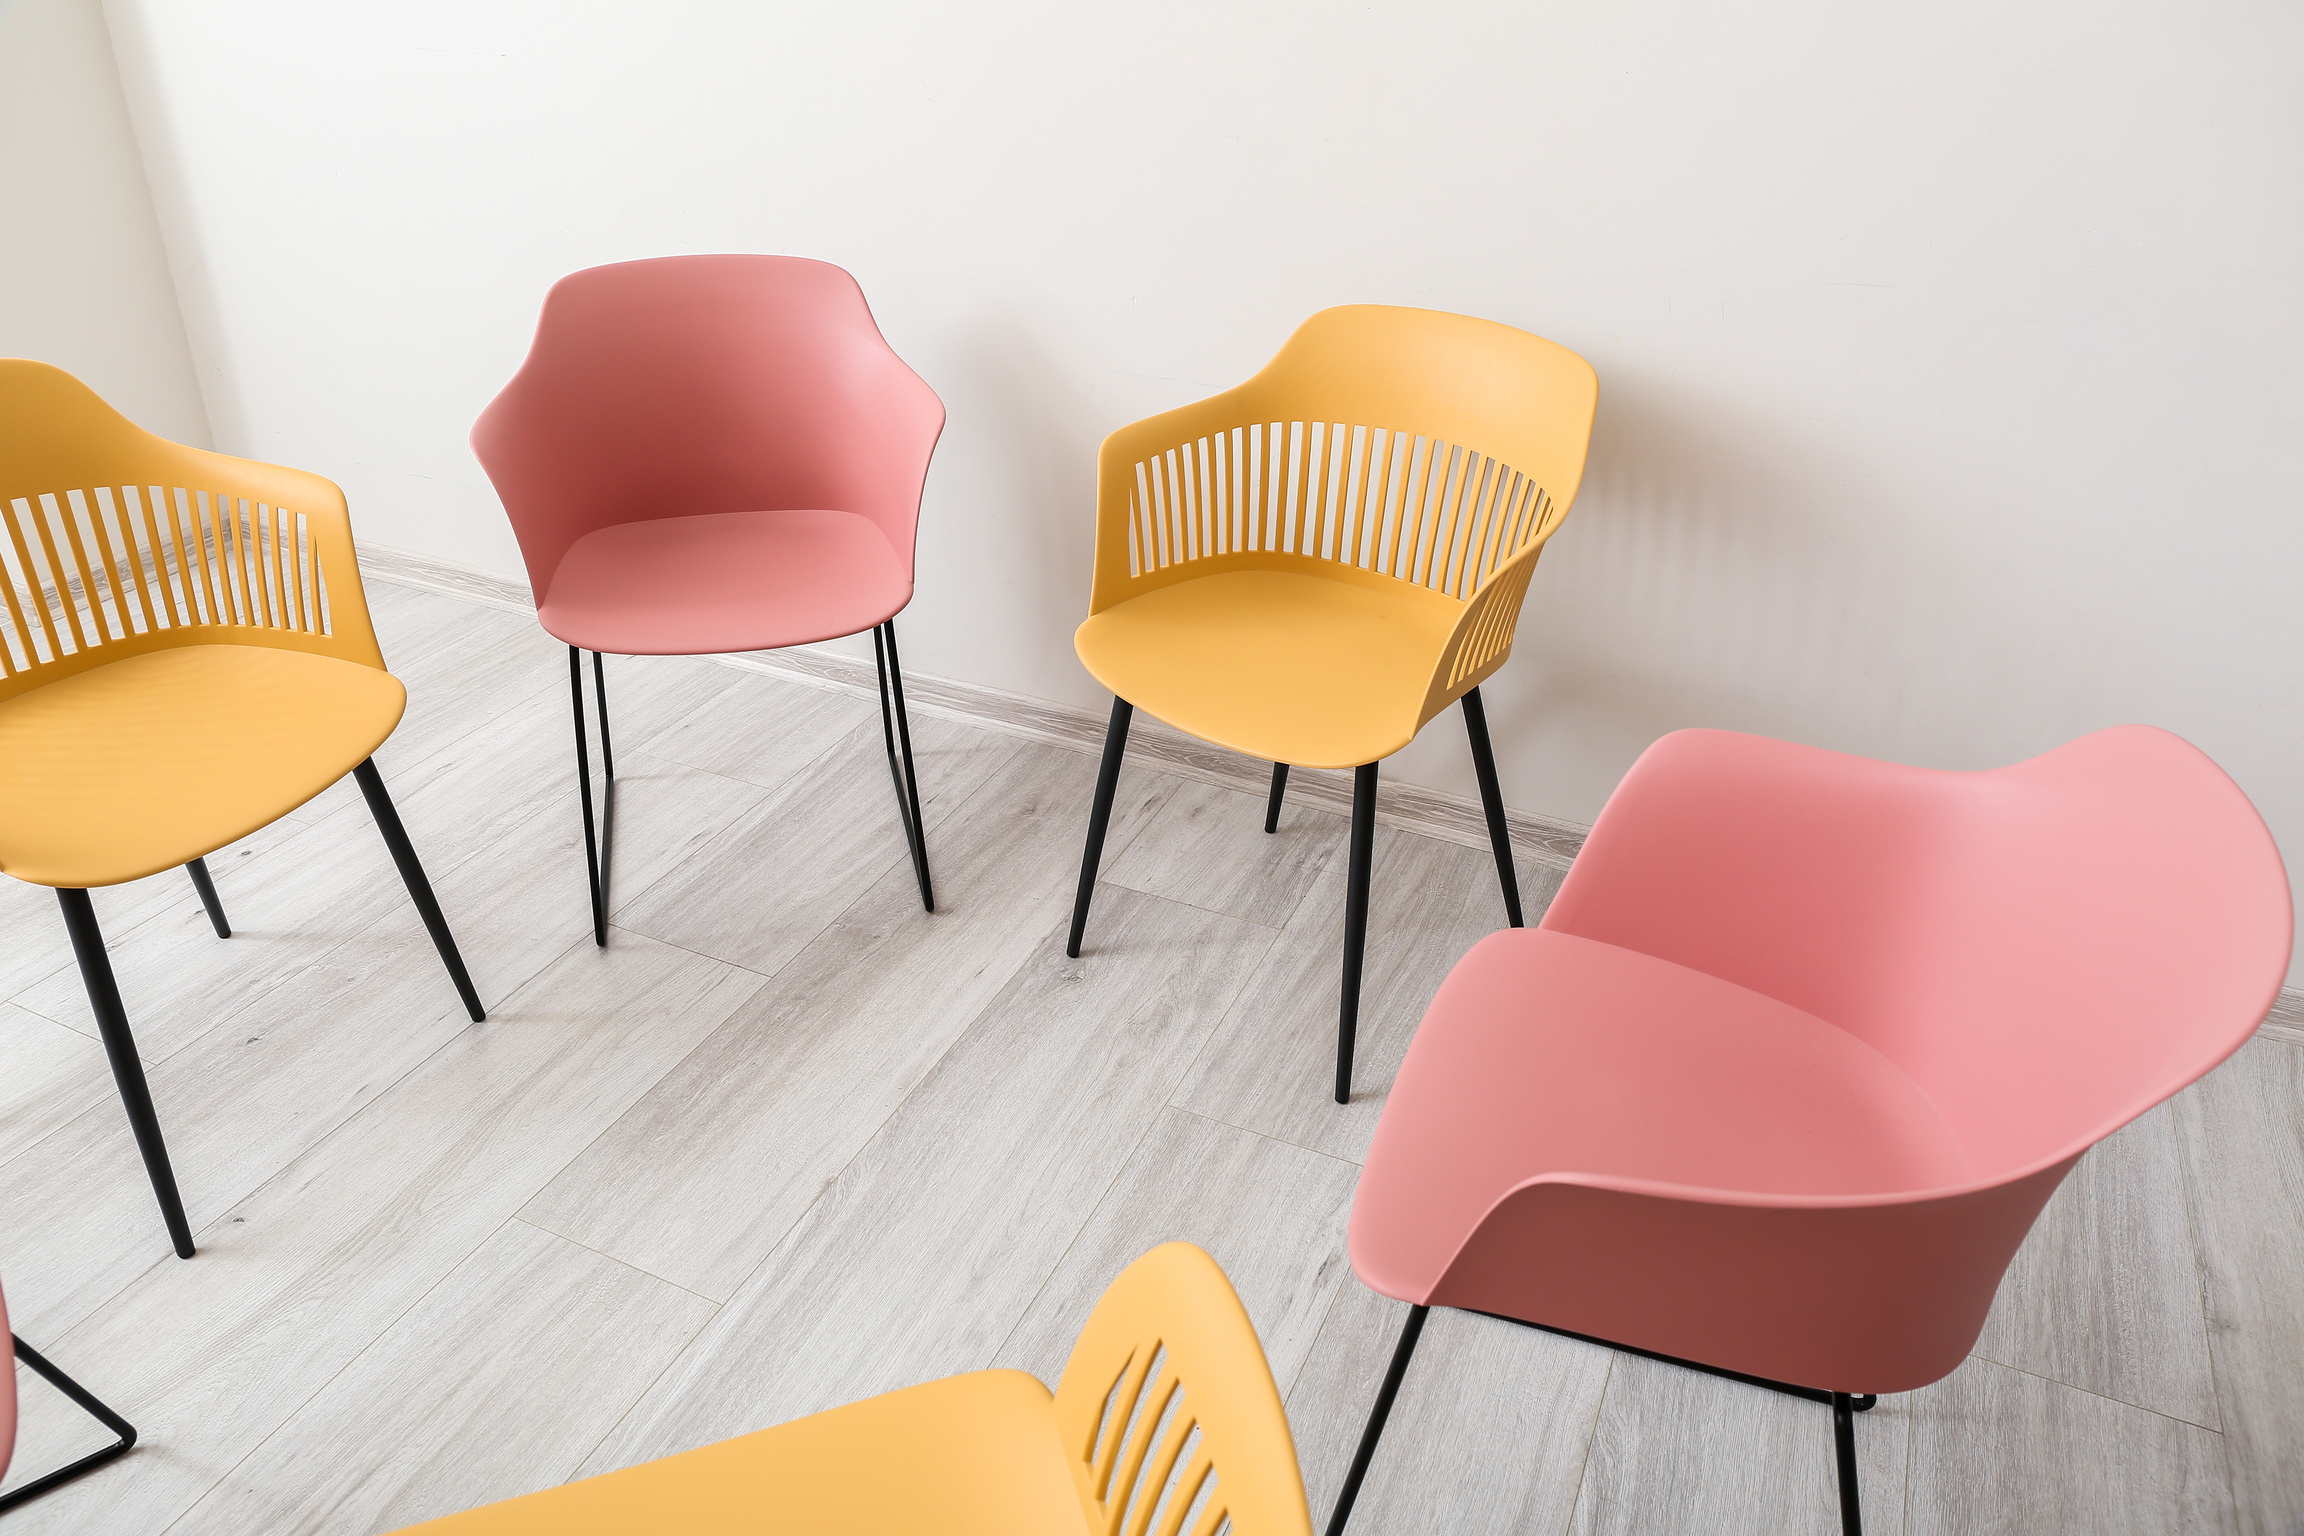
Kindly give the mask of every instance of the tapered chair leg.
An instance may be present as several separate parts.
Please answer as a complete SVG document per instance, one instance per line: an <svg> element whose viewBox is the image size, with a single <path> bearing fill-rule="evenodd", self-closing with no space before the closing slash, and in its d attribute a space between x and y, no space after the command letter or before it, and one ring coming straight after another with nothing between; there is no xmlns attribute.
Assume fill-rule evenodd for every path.
<svg viewBox="0 0 2304 1536"><path fill-rule="evenodd" d="M1413 1306L1410 1311L1326 1529L1326 1536L1342 1536L1430 1310L1425 1306Z"/></svg>
<svg viewBox="0 0 2304 1536"><path fill-rule="evenodd" d="M1372 862L1378 764L1370 763L1356 767L1351 830L1335 1089L1334 1096L1338 1104L1349 1103L1365 945Z"/></svg>
<svg viewBox="0 0 2304 1536"><path fill-rule="evenodd" d="M15 1356L117 1436L116 1442L0 1495L0 1513L11 1510L122 1455L136 1443L138 1433L130 1423L20 1339L10 1335Z"/></svg>
<svg viewBox="0 0 2304 1536"><path fill-rule="evenodd" d="M368 758L355 768L355 777L397 867L472 1022L484 1022L486 1015L444 916L373 760Z"/></svg>
<svg viewBox="0 0 2304 1536"><path fill-rule="evenodd" d="M1067 948L1068 957L1078 958L1106 835L1133 711L1131 703L1115 696L1098 777Z"/></svg>
<svg viewBox="0 0 2304 1536"><path fill-rule="evenodd" d="M1501 796L1483 704L1477 686L1464 694L1461 703L1509 924L1516 928L1524 926L1515 862Z"/></svg>
<svg viewBox="0 0 2304 1536"><path fill-rule="evenodd" d="M1837 1471L1843 1536L1861 1536L1862 1526L1858 1471L1855 1455L1853 1421L1854 1403L1849 1394L1835 1391L1832 1396Z"/></svg>
<svg viewBox="0 0 2304 1536"><path fill-rule="evenodd" d="M195 858L185 866L215 932L219 938L230 938L231 930L209 871L203 858Z"/></svg>
<svg viewBox="0 0 2304 1536"><path fill-rule="evenodd" d="M601 821L598 879L601 915L603 919L610 902L614 817L616 791L609 714L605 693L604 658L600 652L592 652L592 658L602 762Z"/></svg>
<svg viewBox="0 0 2304 1536"><path fill-rule="evenodd" d="M596 835L583 688L582 651L572 644L569 648L570 682L586 866L595 941L597 946L606 947L606 911L605 864L602 841Z"/></svg>
<svg viewBox="0 0 2304 1536"><path fill-rule="evenodd" d="M195 1249L148 1087L88 891L59 888L57 894L91 1006L133 1132L175 1251L181 1259L193 1256Z"/></svg>
<svg viewBox="0 0 2304 1536"><path fill-rule="evenodd" d="M1276 834L1278 821L1283 805L1289 765L1281 762L1275 762L1273 771L1264 830L1268 834Z"/></svg>
<svg viewBox="0 0 2304 1536"><path fill-rule="evenodd" d="M924 829L908 727L893 619L873 629L885 744L900 817L925 910L936 910L925 842Z"/></svg>

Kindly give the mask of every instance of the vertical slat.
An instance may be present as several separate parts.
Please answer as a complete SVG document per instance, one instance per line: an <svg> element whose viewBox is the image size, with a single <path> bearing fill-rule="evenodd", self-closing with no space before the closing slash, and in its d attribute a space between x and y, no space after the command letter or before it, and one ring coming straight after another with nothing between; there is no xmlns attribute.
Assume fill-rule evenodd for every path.
<svg viewBox="0 0 2304 1536"><path fill-rule="evenodd" d="M78 573L79 597L75 609L94 633L92 644L100 646L115 638L116 622L108 611L112 605L110 581L102 579L107 567L106 552L97 539L98 531L90 521L84 528L85 494L76 488L55 495L56 516L63 526ZM60 587L59 597L70 602L69 594Z"/></svg>
<svg viewBox="0 0 2304 1536"><path fill-rule="evenodd" d="M211 582L219 603L213 622L230 625L246 623L239 582L235 579L232 534L228 526L223 497L203 490L194 492L203 520L203 548L209 552Z"/></svg>
<svg viewBox="0 0 2304 1536"><path fill-rule="evenodd" d="M15 506L20 505L26 509L24 515L37 521L43 516L37 502L24 501L10 505L7 522L12 545L26 583L27 595L40 619L40 631L47 641L48 659L52 661L64 655L65 651L48 605L42 598L42 577L29 552Z"/></svg>
<svg viewBox="0 0 2304 1536"><path fill-rule="evenodd" d="M1179 1536L1183 1523L1197 1498L1201 1487L1215 1470L1204 1442L1195 1452L1181 1477L1165 1518L1154 1536Z"/></svg>
<svg viewBox="0 0 2304 1536"><path fill-rule="evenodd" d="M1107 1423L1112 1433L1100 1439L1091 1470L1091 1487L1099 1501L1109 1501L1114 1473L1118 1467L1127 1433L1159 1350L1156 1345L1148 1349L1140 1349L1123 1370L1117 1391L1112 1395Z"/></svg>
<svg viewBox="0 0 2304 1536"><path fill-rule="evenodd" d="M1128 1434L1113 1481L1113 1492L1105 1495L1110 1536L1119 1536L1124 1518L1140 1484L1143 1466L1161 1422L1180 1385L1174 1371L1163 1369L1153 1387L1139 1397L1141 1408L1130 1428L1133 1432Z"/></svg>
<svg viewBox="0 0 2304 1536"><path fill-rule="evenodd" d="M1469 464L1465 475L1469 489L1462 499L1457 520L1459 530L1454 539L1442 589L1458 597L1465 595L1464 580L1473 552L1485 530L1484 522L1498 462L1485 455L1477 455L1477 475Z"/></svg>
<svg viewBox="0 0 2304 1536"><path fill-rule="evenodd" d="M121 548L123 542L110 487L96 486L87 494L88 516L94 541L102 546L106 559L106 576L122 640L141 631L139 627L156 630L157 624L147 619L139 562L135 557L135 542L132 535L125 537L126 551Z"/></svg>
<svg viewBox="0 0 2304 1536"><path fill-rule="evenodd" d="M1404 432L1386 431L1386 468L1382 487L1383 499L1377 535L1377 544L1371 568L1389 575L1393 569L1403 516L1403 502L1414 445L1414 437Z"/></svg>
<svg viewBox="0 0 2304 1536"><path fill-rule="evenodd" d="M157 609L168 628L183 627L183 618L177 592L172 579L167 544L140 487L130 485L121 487L122 498L135 512L135 532L151 550L154 569L152 583L156 588Z"/></svg>
<svg viewBox="0 0 2304 1536"><path fill-rule="evenodd" d="M84 637L86 622L74 603L71 593L72 575L57 550L49 505L54 497L44 495L31 502L33 521L39 536L39 550L48 565L45 585L49 595L44 605L56 609L59 630L70 638L75 651L93 644L93 639Z"/></svg>
<svg viewBox="0 0 2304 1536"><path fill-rule="evenodd" d="M227 623L211 586L210 557L204 520L204 501L196 502L190 492L181 486L170 490L179 533L179 544L186 554L188 575L200 620L204 624Z"/></svg>
<svg viewBox="0 0 2304 1536"><path fill-rule="evenodd" d="M1162 1512L1164 1503L1174 1501L1168 1485L1187 1444L1192 1440L1197 1424L1187 1409L1180 1408L1138 1482L1138 1494L1132 1497L1132 1506L1123 1536L1144 1536Z"/></svg>
<svg viewBox="0 0 2304 1536"><path fill-rule="evenodd" d="M298 512L291 514L296 566L299 628L308 634L316 630L316 614L310 580L311 551L309 522L305 514Z"/></svg>
<svg viewBox="0 0 2304 1536"><path fill-rule="evenodd" d="M41 663L35 634L18 595L16 567L0 558L0 596L4 596L13 634L20 647L20 660L11 661L11 671L28 672ZM23 561L21 538L17 529L14 505L0 502L0 523L6 524L10 545L16 552L16 561Z"/></svg>

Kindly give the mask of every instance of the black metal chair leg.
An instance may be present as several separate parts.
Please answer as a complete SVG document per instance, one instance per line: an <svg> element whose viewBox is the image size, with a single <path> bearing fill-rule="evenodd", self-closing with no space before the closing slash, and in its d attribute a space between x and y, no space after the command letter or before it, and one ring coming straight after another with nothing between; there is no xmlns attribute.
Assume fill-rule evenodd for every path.
<svg viewBox="0 0 2304 1536"><path fill-rule="evenodd" d="M1835 1391L1832 1396L1836 1456L1843 1536L1861 1536L1862 1527L1861 1508L1853 1428L1853 1404L1850 1394Z"/></svg>
<svg viewBox="0 0 2304 1536"><path fill-rule="evenodd" d="M1497 776L1491 742L1479 689L1475 686L1462 697L1461 703L1509 924L1516 928L1524 926L1515 862Z"/></svg>
<svg viewBox="0 0 2304 1536"><path fill-rule="evenodd" d="M473 1022L483 1022L486 1016L444 916L373 760L368 758L355 768L355 777L413 901Z"/></svg>
<svg viewBox="0 0 2304 1536"><path fill-rule="evenodd" d="M1372 763L1356 767L1352 818L1334 1101L1340 1104L1349 1103L1365 945L1373 847L1375 802L1378 780L1378 764Z"/></svg>
<svg viewBox="0 0 2304 1536"><path fill-rule="evenodd" d="M925 842L924 825L918 793L893 622L892 618L873 630L885 743L900 816L925 910L936 910Z"/></svg>
<svg viewBox="0 0 2304 1536"><path fill-rule="evenodd" d="M1078 958L1108 825L1134 707L1127 700L1115 697L1097 782L1067 948L1068 957Z"/></svg>
<svg viewBox="0 0 2304 1536"><path fill-rule="evenodd" d="M1275 834L1280 813L1283 805L1289 765L1281 762L1275 762L1273 771L1264 830L1268 834Z"/></svg>
<svg viewBox="0 0 2304 1536"><path fill-rule="evenodd" d="M604 664L602 654L595 651L592 656L603 770L598 885L602 918L609 904L613 850L614 809L616 796L609 714L605 693Z"/></svg>
<svg viewBox="0 0 2304 1536"><path fill-rule="evenodd" d="M599 843L596 838L583 690L582 651L572 644L569 648L570 681L587 876L596 946L606 947L605 903Z"/></svg>
<svg viewBox="0 0 2304 1536"><path fill-rule="evenodd" d="M122 1455L136 1443L138 1433L131 1424L20 1339L11 1335L15 1356L117 1436L115 1443L0 1495L0 1512L11 1510Z"/></svg>
<svg viewBox="0 0 2304 1536"><path fill-rule="evenodd" d="M1412 1306L1326 1529L1326 1536L1342 1536L1430 1310L1425 1306Z"/></svg>
<svg viewBox="0 0 2304 1536"><path fill-rule="evenodd" d="M231 930L209 871L203 858L195 858L185 866L218 938L230 938Z"/></svg>
<svg viewBox="0 0 2304 1536"><path fill-rule="evenodd" d="M59 888L57 894L86 989L127 1115L177 1256L188 1259L196 1252L150 1093L88 892L82 889Z"/></svg>

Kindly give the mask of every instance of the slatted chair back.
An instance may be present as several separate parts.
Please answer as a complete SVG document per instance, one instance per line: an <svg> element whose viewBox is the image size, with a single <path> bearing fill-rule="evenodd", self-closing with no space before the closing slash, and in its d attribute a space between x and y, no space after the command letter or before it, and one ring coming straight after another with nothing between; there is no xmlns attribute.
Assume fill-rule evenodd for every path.
<svg viewBox="0 0 2304 1536"><path fill-rule="evenodd" d="M1123 1270L1094 1309L1064 1370L1054 1404L1062 1444L1094 1536L1310 1536L1310 1518L1284 1409L1253 1327L1221 1268L1199 1247L1175 1241L1153 1250Z"/></svg>
<svg viewBox="0 0 2304 1536"><path fill-rule="evenodd" d="M135 426L69 373L41 362L0 358L0 700L130 655L182 645L241 644L305 651L383 667L360 582L343 494L322 476L178 445Z"/></svg>
<svg viewBox="0 0 2304 1536"><path fill-rule="evenodd" d="M1598 384L1589 363L1555 343L1495 322L1435 311L1365 305L1330 308L1308 318L1263 371L1233 390L1130 426L1106 439L1100 459L1098 540L1091 614L1173 582L1240 569L1292 569L1366 585L1414 585L1457 616L1457 628L1437 671L1425 719L1498 668L1509 654L1520 606L1541 549L1569 510L1582 478Z"/></svg>

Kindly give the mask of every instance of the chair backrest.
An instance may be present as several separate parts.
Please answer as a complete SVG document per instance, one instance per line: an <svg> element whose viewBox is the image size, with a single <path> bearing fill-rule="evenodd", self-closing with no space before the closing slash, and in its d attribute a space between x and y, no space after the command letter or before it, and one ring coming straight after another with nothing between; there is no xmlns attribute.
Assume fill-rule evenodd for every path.
<svg viewBox="0 0 2304 1536"><path fill-rule="evenodd" d="M1464 600L1550 536L1571 505L1581 479L1597 397L1597 379L1586 361L1552 342L1495 322L1418 308L1359 305L1326 309L1307 319L1263 370L1238 388L1115 434L1104 455L1102 500L1107 509L1126 508L1127 546L1099 553L1100 584L1108 561L1138 579L1214 559L1262 566L1302 558L1392 577Z"/></svg>
<svg viewBox="0 0 2304 1536"><path fill-rule="evenodd" d="M1226 1277L1204 1250L1174 1241L1141 1256L1115 1279L1093 1311L1066 1365L1055 1395L1055 1419L1094 1536L1212 1536L1229 1521L1231 1536L1310 1536L1310 1518L1285 1411L1253 1327Z"/></svg>
<svg viewBox="0 0 2304 1536"><path fill-rule="evenodd" d="M382 667L361 586L344 500L339 488L319 476L178 445L133 425L72 375L42 362L0 358L0 700L127 655L176 645L231 643L310 651Z"/></svg>
<svg viewBox="0 0 2304 1536"><path fill-rule="evenodd" d="M823 509L853 512L874 522L909 569L926 469L945 417L940 400L883 340L854 277L827 262L766 255L696 255L625 262L576 272L551 287L527 361L479 418L470 439L511 520L539 601L570 545L599 528L665 517L764 510Z"/></svg>
<svg viewBox="0 0 2304 1536"><path fill-rule="evenodd" d="M2071 1157L2204 1074L2247 1039L2274 1002L2291 954L2291 895L2274 841L2243 793L2203 753L2166 731L2134 725L2099 731L2023 763L1977 773L1908 768L1725 731L1678 731L1648 749L1603 812L1543 924L1685 964L1807 1010L1862 1038L1900 1065L1945 1114L1978 1182L2018 1178Z"/></svg>

